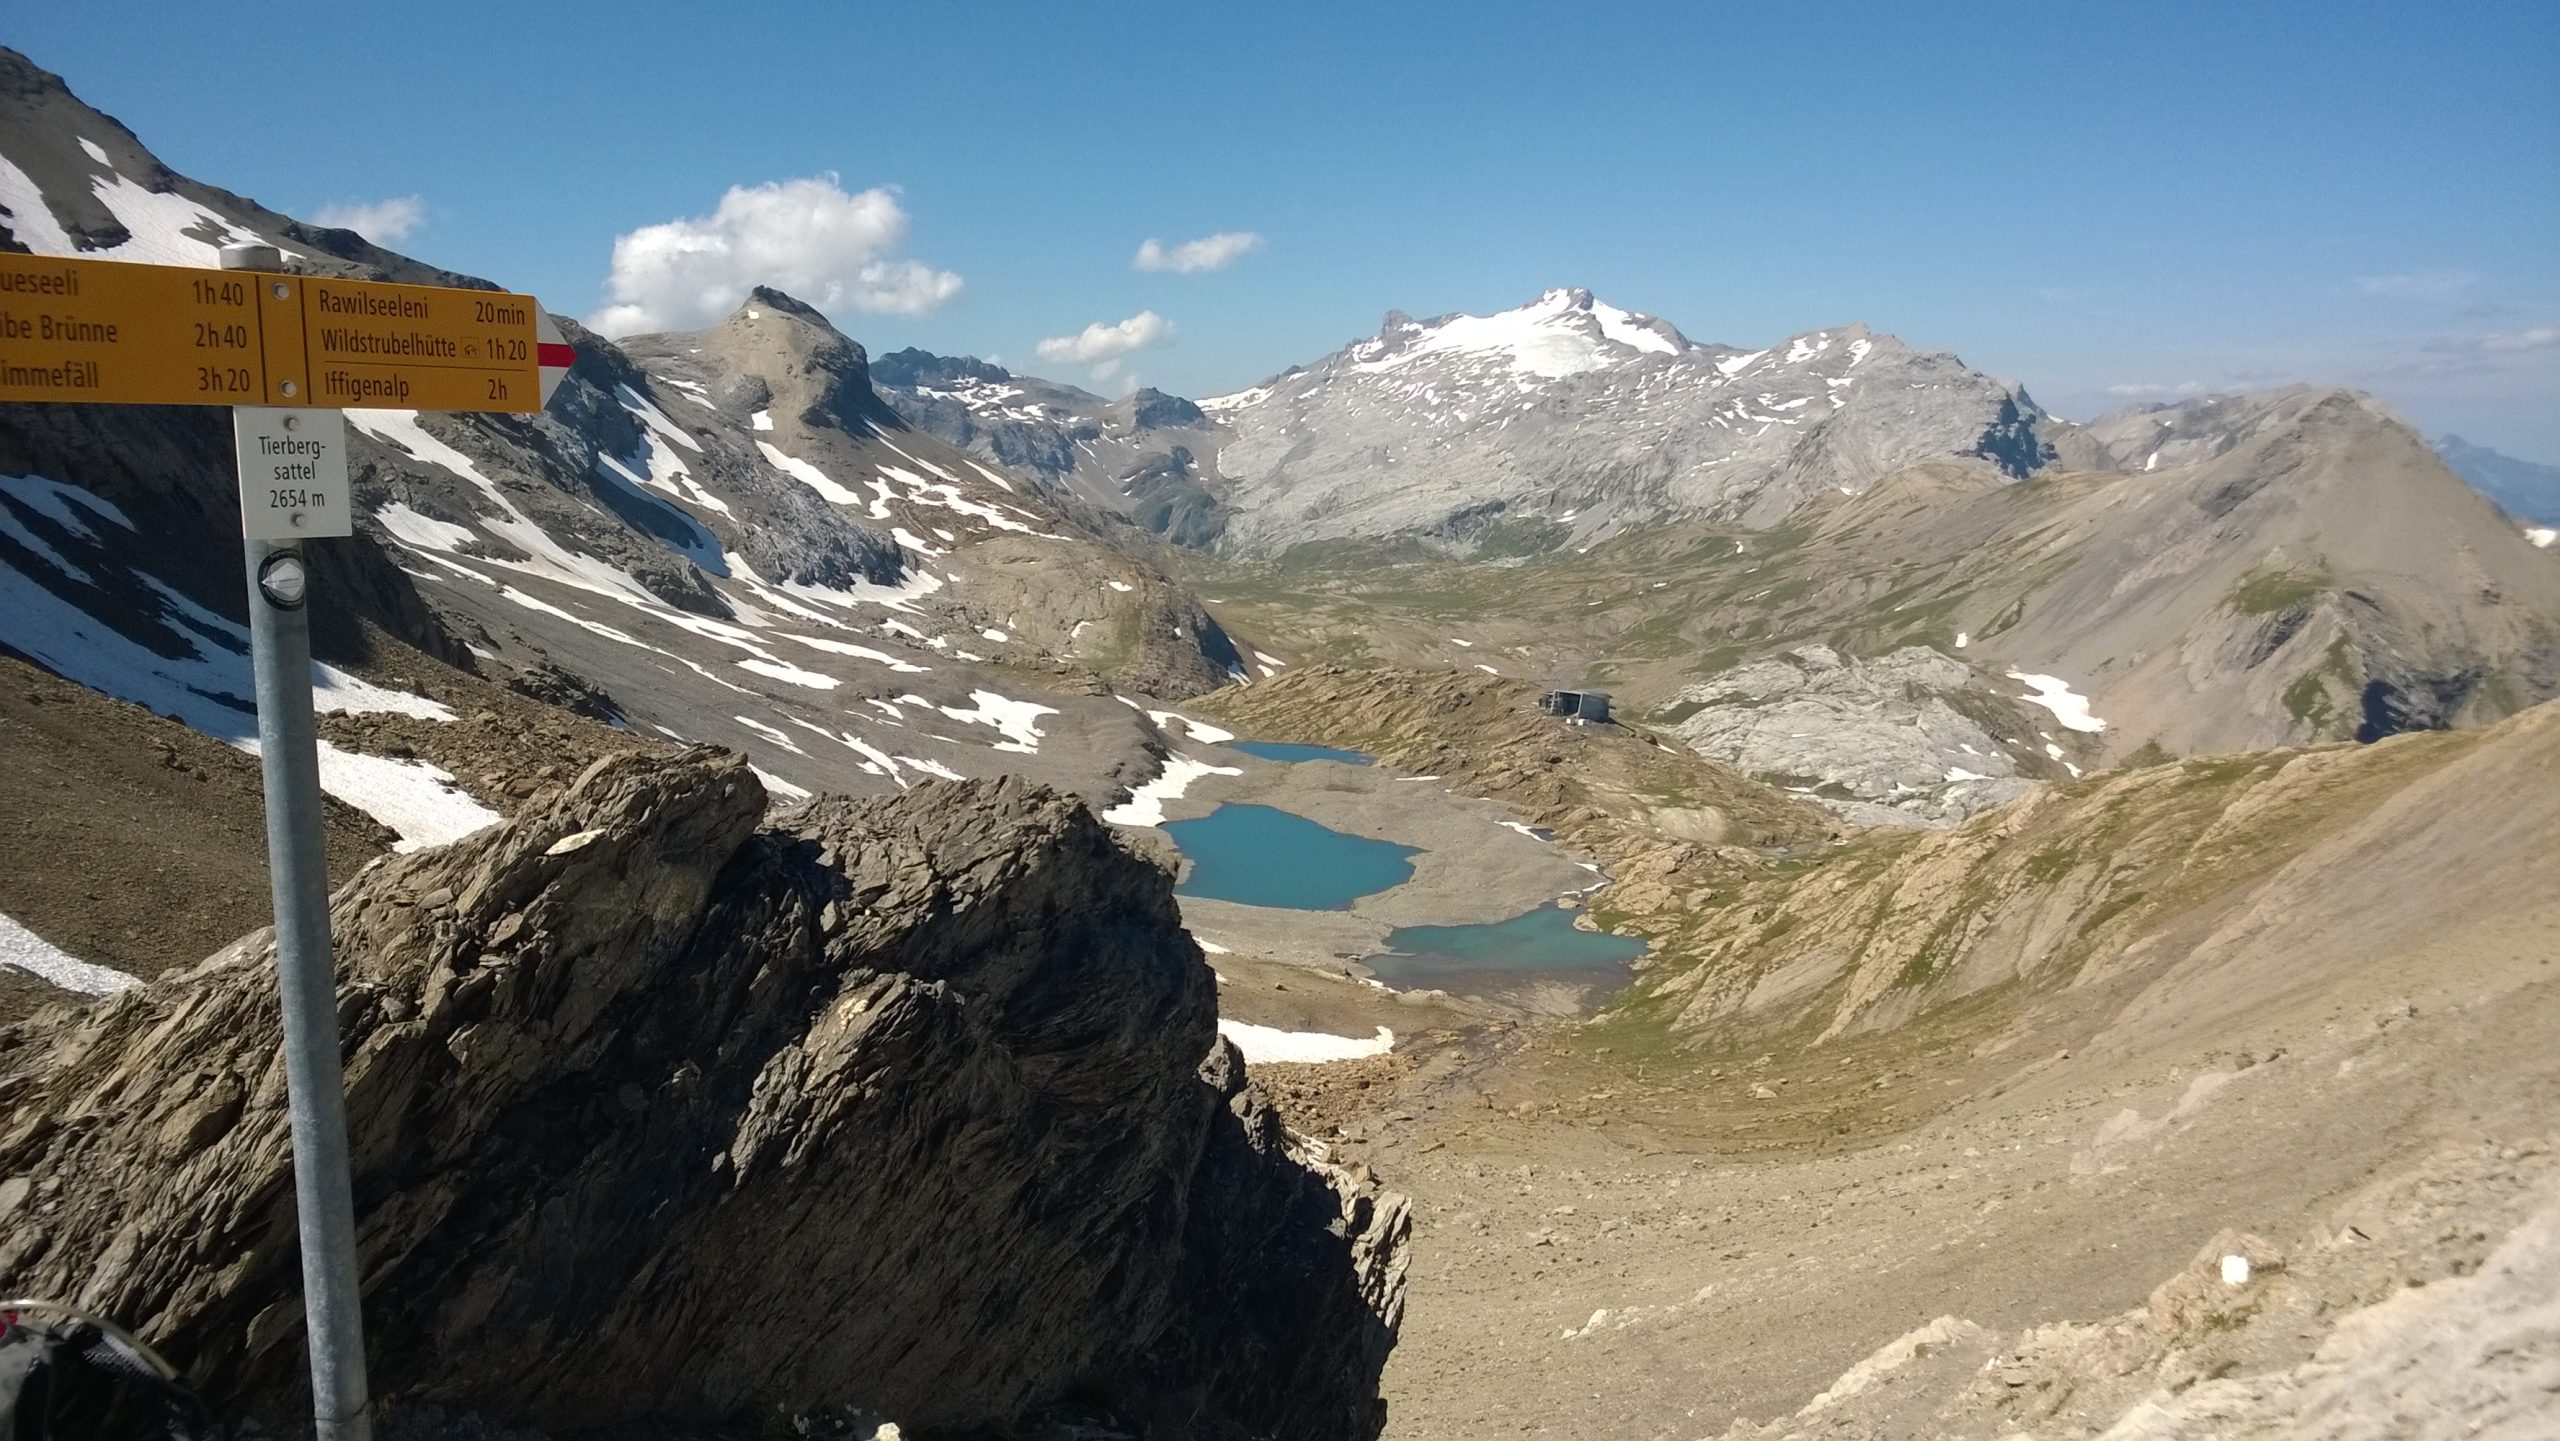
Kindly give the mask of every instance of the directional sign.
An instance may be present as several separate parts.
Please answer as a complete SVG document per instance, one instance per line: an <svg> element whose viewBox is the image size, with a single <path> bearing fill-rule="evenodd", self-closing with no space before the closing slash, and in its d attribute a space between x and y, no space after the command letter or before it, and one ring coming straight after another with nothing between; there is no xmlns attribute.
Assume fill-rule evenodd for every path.
<svg viewBox="0 0 2560 1441"><path fill-rule="evenodd" d="M387 408L532 413L541 409L575 356L532 296L502 292L66 258L0 255L0 401Z"/></svg>

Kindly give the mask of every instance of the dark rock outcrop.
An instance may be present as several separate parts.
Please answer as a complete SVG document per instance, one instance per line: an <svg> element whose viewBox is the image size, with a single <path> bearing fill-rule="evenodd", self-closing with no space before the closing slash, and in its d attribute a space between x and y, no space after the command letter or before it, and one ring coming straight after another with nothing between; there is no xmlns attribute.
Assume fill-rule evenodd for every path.
<svg viewBox="0 0 2560 1441"><path fill-rule="evenodd" d="M375 864L336 897L341 1015L373 1377L378 1394L554 1430L716 1424L774 1410L862 1407L929 1435L995 1434L1064 1405L1156 1438L1374 1437L1382 1421L1375 1385L1401 1313L1405 1202L1296 1154L1214 1027L1214 981L1180 926L1165 874L1127 852L1073 799L1015 781L927 785L892 799L817 799L759 829L766 796L743 760L697 750L674 760L608 757L552 802L462 844ZM291 1413L302 1367L296 1245L269 936L261 932L191 970L79 1010L50 1010L0 1034L1 1276L129 1320L226 1408Z"/></svg>

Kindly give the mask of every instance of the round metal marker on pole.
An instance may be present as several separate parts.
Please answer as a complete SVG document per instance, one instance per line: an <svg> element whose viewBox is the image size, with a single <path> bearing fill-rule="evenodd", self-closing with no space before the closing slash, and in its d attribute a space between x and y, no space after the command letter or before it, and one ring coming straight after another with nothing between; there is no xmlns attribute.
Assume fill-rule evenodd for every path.
<svg viewBox="0 0 2560 1441"><path fill-rule="evenodd" d="M243 541L275 925L276 950L315 1422L318 1441L371 1441L340 1037L338 1030L323 817L311 677L308 570L300 541ZM222 247L224 270L282 273L284 259L272 245L242 244ZM235 430L248 422L235 410Z"/></svg>

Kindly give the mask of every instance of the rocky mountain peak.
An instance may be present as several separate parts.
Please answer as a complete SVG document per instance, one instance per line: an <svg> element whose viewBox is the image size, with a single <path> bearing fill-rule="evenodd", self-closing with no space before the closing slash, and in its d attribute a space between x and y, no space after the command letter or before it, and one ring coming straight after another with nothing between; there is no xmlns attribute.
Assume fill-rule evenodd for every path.
<svg viewBox="0 0 2560 1441"><path fill-rule="evenodd" d="M911 347L873 358L871 368L876 385L904 389L946 386L973 381L990 385L1001 385L1015 379L1009 370L973 356L943 356Z"/></svg>
<svg viewBox="0 0 2560 1441"><path fill-rule="evenodd" d="M1207 418L1198 405L1187 399L1150 388L1140 388L1123 402L1131 425L1144 429L1188 428L1204 424Z"/></svg>
<svg viewBox="0 0 2560 1441"><path fill-rule="evenodd" d="M782 414L859 434L878 424L896 425L894 415L874 392L865 348L838 330L819 310L777 289L758 285L731 315L699 336L703 348L738 375L760 382L770 396L769 408Z"/></svg>
<svg viewBox="0 0 2560 1441"><path fill-rule="evenodd" d="M1522 306L1484 316L1454 312L1421 322L1391 310L1376 335L1342 353L1351 367L1363 373L1388 370L1435 358L1551 380L1662 356L1677 356L1693 347L1677 330L1656 318L1611 306L1581 288L1553 288Z"/></svg>
<svg viewBox="0 0 2560 1441"><path fill-rule="evenodd" d="M817 309L778 289L763 284L752 288L746 301L742 303L741 310L759 307L768 308L796 318L822 326L831 331L835 329L832 323Z"/></svg>

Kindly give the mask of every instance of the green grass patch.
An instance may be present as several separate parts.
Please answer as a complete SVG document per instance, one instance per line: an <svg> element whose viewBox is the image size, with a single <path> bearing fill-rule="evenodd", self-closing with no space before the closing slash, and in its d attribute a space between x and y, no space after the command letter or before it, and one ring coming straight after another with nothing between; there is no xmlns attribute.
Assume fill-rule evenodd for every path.
<svg viewBox="0 0 2560 1441"><path fill-rule="evenodd" d="M2109 898L2086 917L2079 929L2078 936L2087 939L2108 922L2143 902L2146 893L2135 888Z"/></svg>
<svg viewBox="0 0 2560 1441"><path fill-rule="evenodd" d="M2245 754L2217 758L2188 760L2182 764L2182 770L2187 780L2210 787L2224 787L2249 776L2266 762L2263 756Z"/></svg>
<svg viewBox="0 0 2560 1441"><path fill-rule="evenodd" d="M1497 520L1476 531L1474 557L1480 560L1542 555L1556 550L1571 534L1570 528L1552 521L1534 519Z"/></svg>
<svg viewBox="0 0 2560 1441"><path fill-rule="evenodd" d="M2326 730L2333 716L2333 707L2321 672L2315 670L2298 677L2283 693L2283 702L2289 715L2316 737Z"/></svg>
<svg viewBox="0 0 2560 1441"><path fill-rule="evenodd" d="M2176 757L2155 738L2149 740L2126 757L2121 764L2121 769L2138 769L2171 763Z"/></svg>
<svg viewBox="0 0 2560 1441"><path fill-rule="evenodd" d="M2050 885L2065 879L2078 865L2078 854L2069 846L2048 846L2031 856L2022 868L2022 873L2029 882L2038 885Z"/></svg>
<svg viewBox="0 0 2560 1441"><path fill-rule="evenodd" d="M2255 616L2276 614L2315 599L2334 587L2334 577L2324 569L2296 568L2269 569L2261 568L2247 575L2229 598L2233 607L2244 614Z"/></svg>

